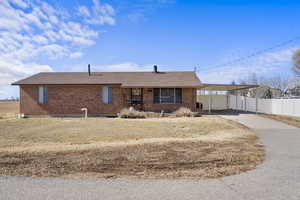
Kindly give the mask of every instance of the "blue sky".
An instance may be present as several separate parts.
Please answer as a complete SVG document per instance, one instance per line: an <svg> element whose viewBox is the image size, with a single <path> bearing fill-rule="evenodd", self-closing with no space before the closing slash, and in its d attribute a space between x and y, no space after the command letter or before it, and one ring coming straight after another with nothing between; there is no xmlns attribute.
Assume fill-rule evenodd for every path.
<svg viewBox="0 0 300 200"><path fill-rule="evenodd" d="M259 76L271 76L279 74L283 76L291 76L291 58L294 52L300 45L300 39L252 58L226 65L222 64L250 54L296 37L300 35L299 23L300 15L300 1L278 0L245 1L229 0L201 0L196 1L188 0L76 0L69 1L57 0L1 0L0 5L0 98L18 96L18 88L8 85L12 82L41 71L86 71L87 64L91 63L93 71L140 71L151 70L154 64L158 65L160 70L186 70L191 71L197 67L199 77L202 81L212 83L228 83L234 80L239 81L255 73Z"/></svg>

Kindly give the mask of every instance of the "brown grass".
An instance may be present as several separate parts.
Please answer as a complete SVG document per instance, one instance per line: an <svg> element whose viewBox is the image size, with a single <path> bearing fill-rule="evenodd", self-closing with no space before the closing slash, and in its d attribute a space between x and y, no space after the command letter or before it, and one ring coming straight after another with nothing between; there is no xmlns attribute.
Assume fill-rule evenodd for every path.
<svg viewBox="0 0 300 200"><path fill-rule="evenodd" d="M275 115L265 114L261 114L260 116L276 120L280 121L289 125L290 125L300 128L300 117L287 116L283 115Z"/></svg>
<svg viewBox="0 0 300 200"><path fill-rule="evenodd" d="M191 118L135 119L107 119L103 118L73 119L44 118L40 119L23 119L4 121L0 121L0 175L45 176L86 177L131 177L154 178L213 178L236 174L253 169L264 160L264 150L254 133L241 125L218 117Z"/></svg>
<svg viewBox="0 0 300 200"><path fill-rule="evenodd" d="M0 119L15 118L17 114L19 111L19 102L17 101L0 101Z"/></svg>
<svg viewBox="0 0 300 200"><path fill-rule="evenodd" d="M154 138L194 138L208 134L213 132L236 129L236 125L221 118L209 116L208 117L196 118L162 118L140 119L129 119L131 120L115 118L90 118L86 119L78 118L39 118L17 119L6 121L0 121L1 130L0 131L0 148L5 147L23 147L36 145L59 144L88 144L98 142L109 142L135 140Z"/></svg>

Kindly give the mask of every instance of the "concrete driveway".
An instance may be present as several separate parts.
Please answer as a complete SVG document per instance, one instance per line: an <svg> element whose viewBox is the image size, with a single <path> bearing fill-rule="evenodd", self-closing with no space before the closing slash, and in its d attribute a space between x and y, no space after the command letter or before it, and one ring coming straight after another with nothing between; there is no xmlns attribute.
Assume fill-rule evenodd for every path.
<svg viewBox="0 0 300 200"><path fill-rule="evenodd" d="M255 170L245 173L220 179L208 180L140 180L114 179L110 180L100 179L73 179L51 178L0 177L0 199L10 200L11 199L40 199L44 200L49 199L106 199L111 200L122 199L146 199L173 200L196 199L207 200L226 199L231 200L252 199L273 200L277 199L290 200L300 200L300 129L295 128L276 121L259 117L255 115L247 114L243 114L236 116L223 116L238 121L248 126L256 131L262 142L266 147L267 154L266 161Z"/></svg>

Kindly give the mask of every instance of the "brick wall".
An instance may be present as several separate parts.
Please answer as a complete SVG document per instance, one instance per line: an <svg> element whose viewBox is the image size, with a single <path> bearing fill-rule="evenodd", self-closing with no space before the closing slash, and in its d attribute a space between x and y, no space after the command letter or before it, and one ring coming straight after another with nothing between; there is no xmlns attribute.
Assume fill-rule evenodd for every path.
<svg viewBox="0 0 300 200"><path fill-rule="evenodd" d="M114 86L113 93L113 104L102 104L101 90L101 86L48 86L48 104L38 104L38 86L31 85L29 86L20 86L20 113L24 113L26 115L77 115L82 114L81 108L88 108L88 114L94 115L99 114L115 114L119 112L122 107L122 99L121 90L119 86Z"/></svg>
<svg viewBox="0 0 300 200"><path fill-rule="evenodd" d="M120 88L120 86L113 86L113 104L102 104L101 95L101 86L97 85L91 86L66 86L62 85L52 86L48 86L48 104L38 104L38 86L30 85L24 85L20 87L20 113L24 113L26 115L78 115L83 114L80 108L88 108L88 114L92 115L107 114L117 114L122 108L126 107L124 99L124 94L125 90ZM182 88L182 104L153 104L153 89L144 88L143 91L144 111L150 111L159 112L163 110L167 112L174 111L180 107L184 106L189 108L194 111L196 111L196 89L190 88Z"/></svg>

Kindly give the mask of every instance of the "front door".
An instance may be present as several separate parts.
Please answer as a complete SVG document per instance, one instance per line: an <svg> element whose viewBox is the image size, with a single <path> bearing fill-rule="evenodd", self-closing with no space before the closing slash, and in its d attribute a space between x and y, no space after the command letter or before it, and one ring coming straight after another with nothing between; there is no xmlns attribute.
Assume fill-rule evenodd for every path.
<svg viewBox="0 0 300 200"><path fill-rule="evenodd" d="M141 109L142 108L143 100L143 89L141 88L132 88L131 91L131 105L138 109Z"/></svg>

